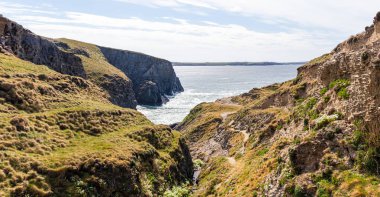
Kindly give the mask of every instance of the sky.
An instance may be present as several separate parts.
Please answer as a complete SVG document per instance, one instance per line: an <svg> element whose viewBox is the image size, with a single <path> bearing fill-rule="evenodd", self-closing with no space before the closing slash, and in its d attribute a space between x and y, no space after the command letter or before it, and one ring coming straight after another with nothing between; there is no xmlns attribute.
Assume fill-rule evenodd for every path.
<svg viewBox="0 0 380 197"><path fill-rule="evenodd" d="M19 23L39 35L54 38L68 38L93 43L98 45L140 52L177 62L217 62L240 61L275 61L279 62L306 61L329 52L338 44L352 35L364 31L365 26L371 25L376 12L380 10L380 0L228 0L0 0L0 14Z"/></svg>

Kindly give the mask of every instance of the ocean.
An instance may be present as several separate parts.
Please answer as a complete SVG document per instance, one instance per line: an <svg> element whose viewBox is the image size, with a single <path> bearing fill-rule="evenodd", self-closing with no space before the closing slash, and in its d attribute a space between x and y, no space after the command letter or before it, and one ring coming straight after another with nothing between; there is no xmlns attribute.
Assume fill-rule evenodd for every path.
<svg viewBox="0 0 380 197"><path fill-rule="evenodd" d="M162 106L157 107L147 106L138 106L137 109L156 124L172 124L182 121L192 108L198 104L204 102L211 102L221 98L237 95L247 92L253 88L263 87L274 83L283 82L295 78L297 73L297 68L302 65L296 64L292 65L255 66L174 66L177 75L180 79L185 91L170 98L169 102Z"/></svg>

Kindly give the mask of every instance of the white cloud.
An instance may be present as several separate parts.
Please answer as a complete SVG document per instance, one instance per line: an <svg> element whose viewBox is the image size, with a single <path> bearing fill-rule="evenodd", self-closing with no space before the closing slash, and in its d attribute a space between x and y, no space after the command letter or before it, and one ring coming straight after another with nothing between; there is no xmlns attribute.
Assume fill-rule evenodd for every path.
<svg viewBox="0 0 380 197"><path fill-rule="evenodd" d="M49 37L65 37L106 46L142 52L174 61L295 61L308 60L331 50L341 39L347 37L351 34L359 32L365 25L369 25L377 7L360 5L352 1L339 1L335 2L321 1L317 7L317 0L309 0L307 3L299 0L276 1L272 0L261 1L255 0L202 0L117 0L156 7L161 6L170 7L176 10L186 9L189 5L201 8L202 12L211 9L216 9L257 18L274 26L286 26L287 32L280 32L265 33L236 24L221 24L214 21L201 21L194 23L184 19L170 17L149 20L133 17L117 18L74 12L60 12L60 15L36 14L45 11L36 7L30 8L20 5L0 3L0 9L5 14L38 34ZM288 25L289 22L315 28L304 28ZM324 28L330 29L330 31L317 31ZM366 3L378 4L371 0ZM30 14L32 8L36 13ZM339 12L333 9L339 8Z"/></svg>
<svg viewBox="0 0 380 197"><path fill-rule="evenodd" d="M351 33L356 32L365 25L366 25L380 8L380 0L367 0L363 1L353 0L283 0L185 0L126 0L115 0L119 1L137 4L153 6L170 7L174 8L183 7L187 5L203 5L197 7L209 8L216 9L250 17L255 17L261 19L262 21L274 24L281 23L285 21L293 22L303 26L319 28L326 28L331 30L335 30L339 32Z"/></svg>
<svg viewBox="0 0 380 197"><path fill-rule="evenodd" d="M243 26L231 24L227 25L223 25L208 21L198 24L189 23L188 21L174 18L166 17L168 21L163 22L144 20L137 18L114 18L96 15L72 12L67 12L64 19L36 16L20 16L15 18L37 33L45 36L56 37L67 37L107 46L144 52L153 55L169 59L173 61L260 61L271 60L288 61L305 60L322 53L322 50L315 50L318 43L326 42L324 37L317 39L302 31L270 33L262 33L247 29Z"/></svg>
<svg viewBox="0 0 380 197"><path fill-rule="evenodd" d="M36 14L47 14L52 15L56 14L55 12L43 10L38 6L33 6L15 3L4 2L0 2L0 13L3 14L21 14L26 12ZM47 4L42 5L45 7L49 5Z"/></svg>

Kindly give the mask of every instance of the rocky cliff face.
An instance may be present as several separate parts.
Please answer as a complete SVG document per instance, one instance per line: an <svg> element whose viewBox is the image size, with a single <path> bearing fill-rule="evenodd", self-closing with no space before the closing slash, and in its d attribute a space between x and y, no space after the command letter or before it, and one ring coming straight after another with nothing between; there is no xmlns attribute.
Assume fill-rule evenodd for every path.
<svg viewBox="0 0 380 197"><path fill-rule="evenodd" d="M178 92L182 92L183 88L179 80L174 71L172 64L168 61L138 53L129 51L100 47L101 51L110 63L124 72L133 82L133 88L135 92L138 103L149 105L160 105L168 101L167 95L172 95Z"/></svg>
<svg viewBox="0 0 380 197"><path fill-rule="evenodd" d="M169 99L165 95L173 95L174 93L183 91L181 84L174 71L170 62L139 53L101 47L85 43L65 39L55 40L39 36L34 34L20 25L3 17L0 17L0 50L5 53L13 54L22 59L41 65L46 65L52 69L61 73L71 75L87 78L108 92L113 103L124 107L135 108L137 103L149 105L161 105Z"/></svg>
<svg viewBox="0 0 380 197"><path fill-rule="evenodd" d="M85 72L80 58L76 56L72 53L65 52L59 49L53 40L36 35L24 28L20 25L3 17L0 17L0 50L8 52L13 54L22 59L33 62L33 63L42 65L46 65L55 70L61 73L77 76L86 77L86 73Z"/></svg>
<svg viewBox="0 0 380 197"><path fill-rule="evenodd" d="M380 193L380 121L379 117L380 101L380 12L374 18L374 24L366 28L365 32L353 36L336 47L332 52L315 59L299 68L297 78L287 82L253 90L242 95L217 101L213 103L204 103L194 108L178 128L182 130L189 144L192 156L205 162L200 175L199 183L194 195L207 196L376 196Z"/></svg>

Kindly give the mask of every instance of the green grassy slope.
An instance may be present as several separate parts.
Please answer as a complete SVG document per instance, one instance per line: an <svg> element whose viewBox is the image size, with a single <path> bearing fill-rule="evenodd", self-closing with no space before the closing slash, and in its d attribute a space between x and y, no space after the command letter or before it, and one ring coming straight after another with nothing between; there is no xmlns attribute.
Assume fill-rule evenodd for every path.
<svg viewBox="0 0 380 197"><path fill-rule="evenodd" d="M181 184L191 175L191 161L179 134L167 127L154 125L137 111L113 105L108 98L108 94L91 82L78 77L59 74L42 65L35 65L29 62L23 61L13 56L0 54L0 171L0 196L90 196L94 195L109 196L133 194L138 195L154 195L161 194L174 185ZM122 73L111 69L106 69L99 67L95 73L104 72L115 73L125 78ZM189 172L183 167L190 164ZM86 64L89 68L94 62Z"/></svg>

